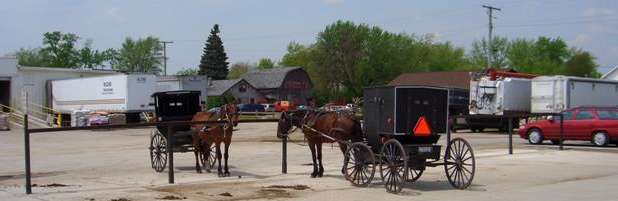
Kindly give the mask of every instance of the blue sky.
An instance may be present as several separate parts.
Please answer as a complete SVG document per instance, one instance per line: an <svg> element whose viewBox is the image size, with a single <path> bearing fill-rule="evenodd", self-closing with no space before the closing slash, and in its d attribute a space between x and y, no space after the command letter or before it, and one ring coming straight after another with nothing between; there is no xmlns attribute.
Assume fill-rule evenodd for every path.
<svg viewBox="0 0 618 201"><path fill-rule="evenodd" d="M439 41L450 41L457 46L468 48L473 41L487 36L487 15L481 5L489 4L503 9L496 14L495 34L500 36L534 38L540 36L561 37L571 45L590 51L596 56L602 72L618 64L618 1L606 0L557 0L535 1L528 0L470 1L357 0L195 0L169 1L137 0L28 0L12 1L0 0L0 55L12 53L22 47L31 48L40 46L43 32L58 31L76 33L84 39L92 39L95 48L118 48L125 37L157 36L162 40L175 41L168 48L168 72L173 73L184 67L194 67L198 65L204 43L214 23L220 24L225 47L231 62L255 62L264 56L278 61L285 53L287 44L292 41L308 44L314 42L318 32L336 20L346 20L378 26L388 31L413 33L418 35L431 34Z"/></svg>

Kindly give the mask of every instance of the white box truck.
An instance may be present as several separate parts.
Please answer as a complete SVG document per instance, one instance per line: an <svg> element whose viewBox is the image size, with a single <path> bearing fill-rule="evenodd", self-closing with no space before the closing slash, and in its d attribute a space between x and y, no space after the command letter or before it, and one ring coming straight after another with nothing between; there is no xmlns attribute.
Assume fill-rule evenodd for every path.
<svg viewBox="0 0 618 201"><path fill-rule="evenodd" d="M580 106L618 106L618 81L614 81L597 79L563 76L540 76L532 80L531 111L534 113L558 113L564 110Z"/></svg>
<svg viewBox="0 0 618 201"><path fill-rule="evenodd" d="M469 114L503 115L508 112L519 113L525 113L530 111L530 86L531 80L526 78L518 78L508 77L497 79L492 79L488 76L484 76L477 79L471 79L470 84L470 99Z"/></svg>
<svg viewBox="0 0 618 201"><path fill-rule="evenodd" d="M201 91L201 100L202 105L206 106L207 96L208 96L207 92L209 85L207 76L158 76L157 79L156 91L158 92L173 91L182 90Z"/></svg>
<svg viewBox="0 0 618 201"><path fill-rule="evenodd" d="M55 80L51 82L51 96L53 109L57 110L64 114L69 114L73 111L80 110L100 111L131 114L138 114L142 112L154 110L153 106L150 106L151 100L151 96L155 91L156 79L155 75L143 74L122 74L118 75L113 75L94 77L59 80Z"/></svg>

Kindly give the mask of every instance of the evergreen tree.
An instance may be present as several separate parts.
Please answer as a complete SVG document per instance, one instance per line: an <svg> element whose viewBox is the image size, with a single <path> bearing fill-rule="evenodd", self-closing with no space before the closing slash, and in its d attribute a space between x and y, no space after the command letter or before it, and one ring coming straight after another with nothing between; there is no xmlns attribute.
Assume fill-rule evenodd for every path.
<svg viewBox="0 0 618 201"><path fill-rule="evenodd" d="M199 67L200 69L199 73L202 75L206 75L211 78L215 80L219 80L226 79L228 75L228 67L227 56L224 49L221 39L218 35L220 32L218 24L215 24L205 45L203 55L202 55Z"/></svg>

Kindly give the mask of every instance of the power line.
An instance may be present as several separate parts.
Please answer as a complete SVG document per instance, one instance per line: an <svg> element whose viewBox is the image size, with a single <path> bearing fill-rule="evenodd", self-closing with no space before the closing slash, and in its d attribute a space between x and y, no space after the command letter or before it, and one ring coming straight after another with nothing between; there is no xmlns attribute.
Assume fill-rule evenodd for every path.
<svg viewBox="0 0 618 201"><path fill-rule="evenodd" d="M592 23L613 22L618 22L618 18L608 18L606 19L587 19L568 21L562 21L552 22L542 23L522 24L507 24L502 26L506 28L522 27L526 27L545 26L564 25L575 24L585 24Z"/></svg>
<svg viewBox="0 0 618 201"><path fill-rule="evenodd" d="M491 68L491 58L493 51L492 42L493 22L493 11L501 11L501 9L499 8L494 7L486 5L482 5L482 7L487 9L489 20L488 41L487 50L488 48L487 55L487 67L488 69Z"/></svg>

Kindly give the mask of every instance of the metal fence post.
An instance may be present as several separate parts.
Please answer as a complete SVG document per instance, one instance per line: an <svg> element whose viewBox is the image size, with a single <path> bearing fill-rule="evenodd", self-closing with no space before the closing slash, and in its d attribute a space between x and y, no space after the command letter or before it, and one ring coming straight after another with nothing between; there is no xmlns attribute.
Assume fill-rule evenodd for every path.
<svg viewBox="0 0 618 201"><path fill-rule="evenodd" d="M284 136L282 139L282 172L283 174L287 174L287 136Z"/></svg>
<svg viewBox="0 0 618 201"><path fill-rule="evenodd" d="M23 125L24 129L24 140L25 160L25 180L26 178L25 184L26 190L26 194L30 194L32 193L31 184L31 178L30 149L30 136L28 122L28 116L27 111L24 115L24 121Z"/></svg>
<svg viewBox="0 0 618 201"><path fill-rule="evenodd" d="M563 122L564 115L562 113L558 116L560 116L560 137L559 144L560 142L559 150L563 150L563 137L564 133Z"/></svg>
<svg viewBox="0 0 618 201"><path fill-rule="evenodd" d="M454 128L456 120L457 117L454 116L452 120L453 121L446 120L448 121L447 122L446 132L447 136L447 140L446 144L448 145L450 143L451 137L451 130L453 126ZM452 124L451 126L451 121L452 123Z"/></svg>
<svg viewBox="0 0 618 201"><path fill-rule="evenodd" d="M169 165L168 170L168 183L173 184L174 182L174 159L173 155L174 143L174 133L173 135L174 130L172 125L169 125L167 128L167 139L168 137L167 144L168 160Z"/></svg>
<svg viewBox="0 0 618 201"><path fill-rule="evenodd" d="M513 124L513 119L514 118L510 117L508 119L508 127L509 141L509 154L512 155L513 153L513 127L512 122Z"/></svg>

